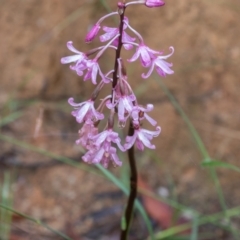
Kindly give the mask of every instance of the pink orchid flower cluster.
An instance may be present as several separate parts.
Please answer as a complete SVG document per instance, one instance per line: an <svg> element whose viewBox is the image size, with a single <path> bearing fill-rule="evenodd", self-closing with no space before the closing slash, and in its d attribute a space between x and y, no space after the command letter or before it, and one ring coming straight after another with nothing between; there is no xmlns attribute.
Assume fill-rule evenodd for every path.
<svg viewBox="0 0 240 240"><path fill-rule="evenodd" d="M117 154L117 148L122 151L126 151L135 145L140 151L146 147L151 149L155 149L155 145L151 144L151 140L159 135L161 130L156 121L147 114L155 107L151 104L144 106L139 105L136 97L129 83L121 54L122 45L126 51L133 50L134 54L127 62L133 62L139 59L143 67L149 69L140 76L145 79L149 77L155 69L160 76L165 76L168 74L173 74L172 64L164 61L173 54L174 48L170 46L170 54L164 56L162 52L153 50L146 45L141 35L129 24L129 20L124 14L126 8L131 5L136 4L143 4L148 7L157 7L165 5L162 0L139 0L126 3L122 2L118 2L118 11L110 13L104 16L94 25L85 38L85 42L89 43L97 37L102 29L103 33L99 37L100 42L104 43L104 45L86 52L81 52L74 48L71 40L67 44L68 49L75 54L71 56L64 57L60 60L64 64L71 63L70 68L80 76L82 76L84 81L91 80L96 87L90 98L86 102L75 103L73 97L68 100L69 104L75 108L72 114L76 119L76 121L83 126L79 131L79 139L75 142L82 145L86 149L86 153L82 158L86 163L95 164L101 163L104 167L108 167L110 160L115 167L123 165ZM99 61L104 52L110 49L116 52L115 64L112 69L105 73L101 70ZM126 137L125 143L122 143L118 133L114 130L115 127L114 120L117 116L118 123L117 127L124 128L128 120L131 124L131 126L134 130L134 134ZM102 25L102 23L105 19L119 14L120 18L119 26L115 28ZM98 107L96 100L102 88L108 84L112 84L112 90L111 94L100 100ZM98 128L99 122L104 120L104 108L109 111L108 117L105 129L101 132ZM145 119L156 129L152 131L142 128L142 123Z"/></svg>

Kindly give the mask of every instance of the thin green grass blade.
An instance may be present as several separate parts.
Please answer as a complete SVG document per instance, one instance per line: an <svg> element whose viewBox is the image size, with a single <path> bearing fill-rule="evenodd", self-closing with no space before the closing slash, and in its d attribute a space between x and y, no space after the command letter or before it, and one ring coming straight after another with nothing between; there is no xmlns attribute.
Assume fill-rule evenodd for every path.
<svg viewBox="0 0 240 240"><path fill-rule="evenodd" d="M100 0L101 3L108 13L111 12L112 12L112 10L109 6L105 0Z"/></svg>
<svg viewBox="0 0 240 240"><path fill-rule="evenodd" d="M11 176L9 171L5 171L4 174L4 179L2 187L1 196L1 202L5 205L9 207L11 207L13 202L13 194L11 188ZM1 218L0 227L0 236L4 239L9 239L11 229L12 213L4 209L1 209L0 214L0 220Z"/></svg>
<svg viewBox="0 0 240 240"><path fill-rule="evenodd" d="M199 228L198 221L198 216L194 216L192 224L192 227L190 240L198 240L198 226Z"/></svg>
<svg viewBox="0 0 240 240"><path fill-rule="evenodd" d="M120 169L120 179L119 179L128 190L129 188L129 165L127 164L123 164ZM120 151L119 153L119 157L120 159L124 159L124 157L125 157L123 152Z"/></svg>
<svg viewBox="0 0 240 240"><path fill-rule="evenodd" d="M20 110L19 112L15 112L5 117L0 119L0 127L1 127L15 121L16 120L22 116L23 114Z"/></svg>
<svg viewBox="0 0 240 240"><path fill-rule="evenodd" d="M202 167L215 167L213 168L220 167L227 168L235 171L240 172L240 168L237 167L231 164L216 160L213 160L209 161L203 161L201 164Z"/></svg>
<svg viewBox="0 0 240 240"><path fill-rule="evenodd" d="M216 235L217 234L213 234L212 232L206 232L202 233L198 235L198 239L197 240L215 239ZM192 237L188 235L185 235L181 236L172 236L164 238L164 240L190 240L190 237Z"/></svg>
<svg viewBox="0 0 240 240"><path fill-rule="evenodd" d="M30 216L17 211L14 209L1 203L0 204L0 208L2 208L6 210L11 211L13 213L31 221L46 228L52 232L58 235L59 236L60 236L64 239L68 240L72 240L71 238L60 232L50 227L50 226L38 219L36 219Z"/></svg>
<svg viewBox="0 0 240 240"><path fill-rule="evenodd" d="M140 187L139 191L140 193L160 202L161 202L165 203L174 208L177 210L184 212L185 211L191 212L191 213L196 215L200 215L200 213L199 213L193 209L177 202L177 201L170 199L169 199L162 197L159 196L154 193L144 189L141 189Z"/></svg>
<svg viewBox="0 0 240 240"><path fill-rule="evenodd" d="M121 219L121 230L123 230L123 232L126 228L126 220L125 215L124 213ZM124 210L124 212L125 212L125 211Z"/></svg>

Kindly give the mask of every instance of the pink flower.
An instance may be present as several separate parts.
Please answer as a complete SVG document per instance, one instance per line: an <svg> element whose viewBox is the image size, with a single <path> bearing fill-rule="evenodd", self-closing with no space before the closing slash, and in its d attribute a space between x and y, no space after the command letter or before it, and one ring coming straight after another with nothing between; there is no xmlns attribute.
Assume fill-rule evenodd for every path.
<svg viewBox="0 0 240 240"><path fill-rule="evenodd" d="M130 36L124 31L123 30L122 39L123 45L126 50L129 50L133 48L133 45L130 43L133 42L135 41L135 38L133 38ZM114 43L115 46L119 45L118 44L118 38Z"/></svg>
<svg viewBox="0 0 240 240"><path fill-rule="evenodd" d="M98 128L95 127L93 122L91 121L87 121L83 124L82 128L79 131L79 138L80 139L76 140L76 144L80 144L81 145L88 150L92 148L93 144L91 138L96 135L98 134Z"/></svg>
<svg viewBox="0 0 240 240"><path fill-rule="evenodd" d="M93 84L97 84L97 76L98 72L104 82L106 83L109 82L109 78L106 77L102 72L98 63L98 60L104 52L110 45L119 35L118 33L111 41L102 48L101 49L95 57L94 59L90 59L85 61L85 65L87 70L87 72L84 77L84 81L91 79Z"/></svg>
<svg viewBox="0 0 240 240"><path fill-rule="evenodd" d="M85 62L87 59L87 55L86 57L85 53L79 51L73 47L73 43L74 42L71 41L67 42L67 48L71 51L77 54L75 55L69 56L61 58L61 63L63 64L67 64L73 62L76 64L70 66L71 69L76 71L80 77L83 73L81 72L86 69Z"/></svg>
<svg viewBox="0 0 240 240"><path fill-rule="evenodd" d="M161 128L158 126L157 128L156 126L156 131L151 131L144 129L140 127L136 128L133 136L127 136L126 139L126 143L124 144L124 148L127 149L129 149L136 143L137 148L140 150L144 150L144 146L145 146L151 149L155 149L155 145L151 144L151 142L150 141L154 138L152 137L157 137L160 133L161 132Z"/></svg>
<svg viewBox="0 0 240 240"><path fill-rule="evenodd" d="M136 60L140 57L140 60L143 67L148 67L150 66L152 62L152 58L154 57L154 54L159 54L160 52L155 51L146 46L144 43L141 43L136 50L135 54L133 55L131 59L127 60L130 62L132 62Z"/></svg>
<svg viewBox="0 0 240 240"><path fill-rule="evenodd" d="M99 24L95 24L88 33L85 39L85 40L86 43L90 43L96 36L98 33L100 29L101 28Z"/></svg>
<svg viewBox="0 0 240 240"><path fill-rule="evenodd" d="M101 42L105 42L111 39L116 36L119 32L119 29L117 28L113 28L104 26L103 29L106 33L102 35L99 37Z"/></svg>
<svg viewBox="0 0 240 240"><path fill-rule="evenodd" d="M106 168L107 168L110 161L112 161L114 166L121 166L122 164L117 155L117 151L115 147L112 146L112 143L116 143L120 150L125 151L125 150L120 143L120 139L118 135L119 134L115 132L111 129L109 129L102 132L95 136L91 137L92 142L93 141L95 148L91 148L82 158L85 162L92 164L96 164L100 163Z"/></svg>
<svg viewBox="0 0 240 240"><path fill-rule="evenodd" d="M140 122L144 119L148 120L148 121L152 126L156 126L157 122L147 114L147 112L152 111L154 107L152 104L147 104L147 107L145 108L141 106L138 105L134 107L131 114L132 120L134 125L140 125Z"/></svg>
<svg viewBox="0 0 240 240"><path fill-rule="evenodd" d="M97 60L93 59L94 60L88 60L86 63L86 67L88 71L87 72L84 77L84 81L91 79L93 84L97 84L97 77L98 71L102 77L102 79L106 79L105 78L101 71L98 63Z"/></svg>
<svg viewBox="0 0 240 240"><path fill-rule="evenodd" d="M172 67L172 63L169 63L163 60L166 59L171 56L174 52L174 48L172 47L170 47L171 53L169 55L163 56L158 56L153 59L149 70L147 74L142 73L142 77L146 79L147 78L150 76L155 66L156 66L156 70L159 75L165 77L167 73L168 74L172 74L175 72L169 67Z"/></svg>
<svg viewBox="0 0 240 240"><path fill-rule="evenodd" d="M109 146L111 142L116 143L117 145L121 151L125 151L125 150L122 146L120 142L121 141L119 137L117 132L115 132L110 128L100 133L92 138L93 141L94 139L94 145L98 147L100 147L103 143L107 143Z"/></svg>
<svg viewBox="0 0 240 240"><path fill-rule="evenodd" d="M117 106L118 114L118 120L121 126L125 126L125 123L127 119L130 115L134 107L132 102L136 100L136 99L135 95L131 94L132 95L122 95L116 100L115 104L109 103L107 103L107 107L110 109L111 109Z"/></svg>
<svg viewBox="0 0 240 240"><path fill-rule="evenodd" d="M119 29L117 28L113 28L104 26L103 29L106 33L100 36L100 40L101 42L105 42L111 39L117 35L118 33L119 35ZM133 45L132 47L131 42L135 41L135 38L130 37L124 30L122 34L122 39L123 45L126 50L128 50L132 49ZM118 46L118 39L116 39L113 43L114 46ZM128 25L124 23L123 29L126 30L127 26ZM124 19L128 24L128 20L126 16ZM127 43L124 43L125 42Z"/></svg>
<svg viewBox="0 0 240 240"><path fill-rule="evenodd" d="M94 101L90 100L80 103L75 103L73 98L69 98L68 103L76 109L76 110L72 112L72 115L77 119L75 120L79 123L81 123L85 121L92 121L102 120L104 117L104 115L96 110L94 106Z"/></svg>
<svg viewBox="0 0 240 240"><path fill-rule="evenodd" d="M159 7L164 5L165 3L161 0L146 0L145 3L146 6L151 8L154 7Z"/></svg>

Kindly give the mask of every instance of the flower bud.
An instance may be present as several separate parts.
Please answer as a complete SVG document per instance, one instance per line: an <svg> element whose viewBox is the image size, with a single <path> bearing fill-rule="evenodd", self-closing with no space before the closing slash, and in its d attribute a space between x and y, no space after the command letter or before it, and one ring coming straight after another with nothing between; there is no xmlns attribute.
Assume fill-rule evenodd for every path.
<svg viewBox="0 0 240 240"><path fill-rule="evenodd" d="M124 11L125 5L124 3L120 2L118 2L118 11L119 15L122 15Z"/></svg>
<svg viewBox="0 0 240 240"><path fill-rule="evenodd" d="M161 0L146 0L145 3L146 6L150 8L155 7L159 7L164 5L165 3Z"/></svg>
<svg viewBox="0 0 240 240"><path fill-rule="evenodd" d="M101 28L99 24L95 24L92 28L88 33L85 39L86 44L87 43L90 43L96 36L98 33L100 29Z"/></svg>
<svg viewBox="0 0 240 240"><path fill-rule="evenodd" d="M114 112L115 114L114 110L111 110L111 112L108 118L108 129L113 129L114 125Z"/></svg>

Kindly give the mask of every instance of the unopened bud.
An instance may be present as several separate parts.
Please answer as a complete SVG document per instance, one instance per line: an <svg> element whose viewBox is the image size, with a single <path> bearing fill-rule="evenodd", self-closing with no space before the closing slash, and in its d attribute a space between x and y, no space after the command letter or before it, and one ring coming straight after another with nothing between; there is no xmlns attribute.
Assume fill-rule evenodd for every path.
<svg viewBox="0 0 240 240"><path fill-rule="evenodd" d="M99 24L95 24L92 28L88 33L85 39L86 44L87 43L90 43L96 36L98 33L100 29L101 28Z"/></svg>
<svg viewBox="0 0 240 240"><path fill-rule="evenodd" d="M125 5L124 3L120 2L118 2L118 11L119 15L122 15L124 11Z"/></svg>
<svg viewBox="0 0 240 240"><path fill-rule="evenodd" d="M126 94L125 89L125 88L122 81L119 81L119 89L122 96L124 96Z"/></svg>
<svg viewBox="0 0 240 240"><path fill-rule="evenodd" d="M127 74L126 68L123 61L122 60L121 58L121 65L122 69L121 67L122 75L124 76L128 75Z"/></svg>
<svg viewBox="0 0 240 240"><path fill-rule="evenodd" d="M165 4L166 3L161 0L146 0L145 3L146 6L150 8L157 7L159 7L165 5Z"/></svg>
<svg viewBox="0 0 240 240"><path fill-rule="evenodd" d="M94 101L95 101L99 94L103 86L103 82L99 82L101 83L99 84L98 85L93 92L91 96L91 100Z"/></svg>
<svg viewBox="0 0 240 240"><path fill-rule="evenodd" d="M108 129L113 129L114 125L114 112L115 114L114 110L111 110L111 112L108 118Z"/></svg>

